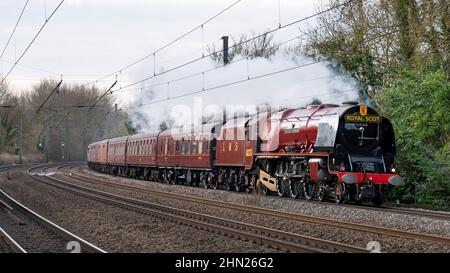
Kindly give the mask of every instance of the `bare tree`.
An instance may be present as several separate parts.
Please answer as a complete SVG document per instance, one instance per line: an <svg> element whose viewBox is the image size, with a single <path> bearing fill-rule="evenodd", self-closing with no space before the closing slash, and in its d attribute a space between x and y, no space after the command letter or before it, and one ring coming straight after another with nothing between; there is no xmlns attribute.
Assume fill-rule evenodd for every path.
<svg viewBox="0 0 450 273"><path fill-rule="evenodd" d="M251 59L258 58L269 58L277 52L279 47L274 44L273 38L273 34L258 34L253 32L249 35L243 33L238 39L231 37L233 44L230 48L229 53L229 60L230 62L234 60L236 56L240 56L247 57ZM214 45L212 45L207 47L208 52L213 55L211 55L211 59L216 63L223 63L223 52Z"/></svg>
<svg viewBox="0 0 450 273"><path fill-rule="evenodd" d="M442 0L396 0L392 1L380 0L355 1L343 6L341 0L329 0L329 6L336 8L319 16L319 27L307 31L308 41L301 53L317 58L326 57L337 61L338 65L334 67L339 71L347 71L361 83L361 97L375 96L377 92L389 79L390 71L406 66L414 66L420 63L434 62L442 65L449 71L448 63L450 50L448 40L450 34L448 1Z"/></svg>
<svg viewBox="0 0 450 273"><path fill-rule="evenodd" d="M80 160L85 158L87 144L97 140L126 134L125 120L128 114L116 109L111 97L106 96L92 110L91 107L104 91L96 88L74 85L62 85L53 95L49 97L58 82L44 80L21 98L20 103L24 112L25 123L25 144L27 153L38 153L37 147L38 143L44 144L48 141L48 147L44 147L48 154L50 160L61 160L64 154L66 159L70 154L70 160ZM43 104L48 97L49 99Z"/></svg>

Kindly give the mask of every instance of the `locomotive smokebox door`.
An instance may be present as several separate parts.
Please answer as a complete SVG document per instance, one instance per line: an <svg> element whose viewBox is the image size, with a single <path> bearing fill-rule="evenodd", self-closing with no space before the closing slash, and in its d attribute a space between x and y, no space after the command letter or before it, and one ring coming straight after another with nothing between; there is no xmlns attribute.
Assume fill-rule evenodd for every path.
<svg viewBox="0 0 450 273"><path fill-rule="evenodd" d="M339 121L339 115L331 115L322 117L318 126L318 130L316 138L315 148L318 150L327 151L332 152L334 149Z"/></svg>

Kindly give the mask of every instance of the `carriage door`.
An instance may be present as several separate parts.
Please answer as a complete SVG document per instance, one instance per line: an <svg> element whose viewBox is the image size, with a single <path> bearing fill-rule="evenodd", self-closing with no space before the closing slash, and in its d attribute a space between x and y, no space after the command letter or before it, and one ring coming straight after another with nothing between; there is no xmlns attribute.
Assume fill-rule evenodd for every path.
<svg viewBox="0 0 450 273"><path fill-rule="evenodd" d="M210 148L209 147L211 161L211 165L214 166L215 166L216 162L216 150L217 142L216 137L213 137L209 144Z"/></svg>
<svg viewBox="0 0 450 273"><path fill-rule="evenodd" d="M250 169L252 168L253 160L253 155L255 151L254 150L256 141L251 140L250 137L252 135L250 130L251 130L250 126L248 126L248 121L245 127L245 134L244 145L245 149L244 154L244 161L245 169Z"/></svg>

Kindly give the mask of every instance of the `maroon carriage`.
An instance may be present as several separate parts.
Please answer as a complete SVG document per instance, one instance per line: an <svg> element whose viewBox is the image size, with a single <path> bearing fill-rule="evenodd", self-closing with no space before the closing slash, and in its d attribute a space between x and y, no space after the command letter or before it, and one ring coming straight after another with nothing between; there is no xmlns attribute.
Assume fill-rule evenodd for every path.
<svg viewBox="0 0 450 273"><path fill-rule="evenodd" d="M211 174L213 163L215 160L215 131L221 126L217 124L204 124L198 127L184 128L176 128L167 130L160 133L158 140L158 167L162 168L162 176L163 180L173 183L182 182L199 184L202 180L204 184Z"/></svg>
<svg viewBox="0 0 450 273"><path fill-rule="evenodd" d="M117 137L119 138L114 138L109 141L108 146L108 164L111 172L115 175L125 175L126 171L126 155L127 143L128 137Z"/></svg>
<svg viewBox="0 0 450 273"><path fill-rule="evenodd" d="M128 167L127 171L127 175L131 177L142 177L149 180L152 176L151 170L157 167L157 154L158 134L137 134L139 135L130 136L127 141L127 148L126 163Z"/></svg>
<svg viewBox="0 0 450 273"><path fill-rule="evenodd" d="M108 166L108 144L109 140L104 140L102 141L96 142L89 145L88 150L88 158L89 166L95 170L102 171L106 171L106 167Z"/></svg>

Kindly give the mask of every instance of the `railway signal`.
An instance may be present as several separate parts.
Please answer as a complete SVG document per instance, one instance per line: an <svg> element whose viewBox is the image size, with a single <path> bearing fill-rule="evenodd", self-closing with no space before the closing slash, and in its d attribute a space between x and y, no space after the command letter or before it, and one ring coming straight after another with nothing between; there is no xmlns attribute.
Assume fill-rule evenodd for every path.
<svg viewBox="0 0 450 273"><path fill-rule="evenodd" d="M60 146L61 146L62 159L64 160L65 156L65 144L63 143L62 142Z"/></svg>

